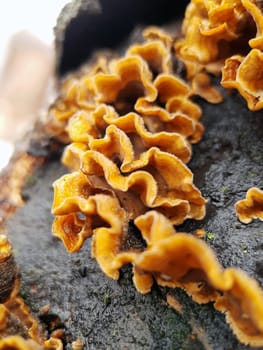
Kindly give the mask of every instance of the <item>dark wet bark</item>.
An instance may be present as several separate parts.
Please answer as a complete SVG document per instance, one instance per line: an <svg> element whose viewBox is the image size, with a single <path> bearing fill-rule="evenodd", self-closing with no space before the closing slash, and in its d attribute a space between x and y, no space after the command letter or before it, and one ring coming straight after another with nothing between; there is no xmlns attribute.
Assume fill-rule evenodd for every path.
<svg viewBox="0 0 263 350"><path fill-rule="evenodd" d="M28 183L23 192L27 202L8 223L8 234L13 244L17 261L21 268L22 280L21 292L26 302L38 317L42 306L50 303L50 311L41 320L50 330L50 319L56 318L56 327L65 329L66 349L70 349L72 341L79 337L84 338L87 349L144 349L192 349L243 350L251 348L239 343L226 323L224 315L214 310L212 304L204 305L197 305L181 290L171 291L184 308L183 316L165 304L167 290L154 285L152 292L146 295L139 294L132 285L131 272L128 267L124 269L118 282L109 279L100 270L96 262L91 259L89 243L85 244L81 251L72 255L66 253L62 243L51 235L52 216L50 210L53 196L52 182L66 171L58 161L49 161L30 176L36 180ZM201 142L193 147L194 153L190 166L195 175L195 182L208 200L206 218L202 221L189 221L179 229L191 231L202 226L207 232L213 233L206 240L215 251L224 267L235 266L242 269L255 278L263 285L262 261L263 241L263 222L256 221L248 225L241 224L235 216L234 203L245 196L247 189L252 186L263 187L263 119L261 113L253 113L248 110L244 101L238 94L225 92L225 102L219 105L213 105L201 102L204 111L202 121L207 129Z"/></svg>

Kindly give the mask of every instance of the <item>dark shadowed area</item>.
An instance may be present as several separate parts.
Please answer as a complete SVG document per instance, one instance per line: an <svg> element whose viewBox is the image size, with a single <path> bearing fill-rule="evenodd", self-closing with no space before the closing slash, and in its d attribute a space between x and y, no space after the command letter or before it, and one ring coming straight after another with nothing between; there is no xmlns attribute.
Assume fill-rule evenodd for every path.
<svg viewBox="0 0 263 350"><path fill-rule="evenodd" d="M68 72L75 69L89 57L95 49L112 48L117 49L131 31L138 25L162 25L172 20L177 19L183 15L185 7L189 1L185 0L178 1L170 0L149 0L145 1L137 0L73 0L64 8L59 17L55 28L56 40L57 62L57 74L62 75Z"/></svg>

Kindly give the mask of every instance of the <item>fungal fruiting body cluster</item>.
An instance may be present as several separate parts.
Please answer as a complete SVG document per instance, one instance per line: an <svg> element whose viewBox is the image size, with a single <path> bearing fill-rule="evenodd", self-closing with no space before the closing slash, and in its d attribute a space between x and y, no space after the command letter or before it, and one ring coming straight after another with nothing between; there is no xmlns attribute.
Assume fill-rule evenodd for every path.
<svg viewBox="0 0 263 350"><path fill-rule="evenodd" d="M64 242L69 251L79 250L87 237L93 235L93 254L106 274L114 278L118 278L118 269L113 268L115 257L122 252L128 229L128 223L151 209L156 210L160 215L164 215L175 225L183 223L187 218L202 219L205 214L205 200L193 183L193 175L185 163L191 158L191 143L195 143L201 138L203 127L199 120L201 113L200 108L190 99L191 89L183 80L172 74L171 38L160 30L151 28L145 31L146 42L130 47L123 58L105 61L101 59L86 73L76 80L70 77L62 87L62 94L51 108L50 112L57 123L64 123L63 127L72 143L64 150L63 161L73 172L56 181L54 185L55 192L52 210L56 217L52 229ZM69 102L73 109L66 107Z"/></svg>
<svg viewBox="0 0 263 350"><path fill-rule="evenodd" d="M144 31L145 41L130 47L122 58L100 56L92 66L85 67L62 82L60 95L50 108L49 114L51 118L49 129L60 138L71 143L65 149L62 161L72 171L54 182L54 199L52 209L54 216L53 231L64 243L68 251L77 252L88 237L92 237L92 254L106 275L118 280L120 268L127 263L133 264L133 278L136 289L142 293L149 292L155 279L160 285L184 288L199 304L213 301L216 308L225 313L235 333L242 342L257 346L263 346L263 298L262 291L256 282L238 270L230 268L223 270L209 246L197 238L185 233L177 233L173 226L181 224L187 219L201 220L205 215L205 200L193 182L193 175L186 164L191 156L191 145L199 141L204 129L200 122L201 110L191 99L191 95L199 95L214 103L222 98L212 86L202 66L193 69L188 84L173 72L173 40L169 35L157 28L149 28ZM146 247L133 247L130 242L129 223L131 219L140 232ZM194 66L186 62L187 70Z"/></svg>
<svg viewBox="0 0 263 350"><path fill-rule="evenodd" d="M187 7L182 27L182 37L174 45L177 56L181 58L185 64L188 78L196 86L195 82L201 74L203 80L207 79L207 73L218 74L222 73L221 83L224 88L237 89L247 102L248 108L253 111L257 111L263 109L263 10L262 0L237 0L233 1L225 0L216 1L192 0ZM247 192L246 204L249 200L249 209L244 208L245 202L239 202L235 205L239 220L247 224L254 218L263 219L263 207L256 202L249 199L255 195L262 204L263 196L261 189L253 188ZM214 91L211 87L203 96L210 102L219 101ZM199 86L209 87L209 84L200 83ZM210 94L213 90L212 99Z"/></svg>
<svg viewBox="0 0 263 350"><path fill-rule="evenodd" d="M236 0L232 1L226 0L213 0L209 1L199 0L192 0L186 9L184 20L182 26L182 38L175 43L176 52L186 62L189 73L193 72L195 68L199 70L203 69L220 73L222 67L225 59L229 57L234 53L247 47L247 42L254 33L255 29L254 24L249 14L244 7L241 0Z"/></svg>
<svg viewBox="0 0 263 350"><path fill-rule="evenodd" d="M263 108L263 51L263 12L262 1L258 0L234 0L236 1L222 0L218 1L192 0L186 10L185 16L182 28L183 38L175 44L176 53L185 61L189 77L203 70L213 73L221 73L222 68L222 80L221 82L224 87L237 89L242 96L246 99L249 109L256 111Z"/></svg>
<svg viewBox="0 0 263 350"><path fill-rule="evenodd" d="M242 4L253 20L257 29L256 36L251 38L249 41L249 52L245 55L236 54L226 60L222 73L222 85L227 88L236 88L242 96L246 99L249 108L253 111L261 110L263 107L263 36L263 7L261 1L242 0Z"/></svg>
<svg viewBox="0 0 263 350"><path fill-rule="evenodd" d="M237 214L240 221L246 224L250 223L253 219L259 219L263 222L263 191L255 187L252 187L247 191L246 198L237 202L235 205Z"/></svg>
<svg viewBox="0 0 263 350"><path fill-rule="evenodd" d="M31 315L29 310L20 296L18 296L20 281L18 269L13 256L12 247L6 236L0 234L0 349L3 350L9 349L26 350L42 350L46 349L53 350L62 350L62 344L59 339L51 338L45 341L44 336L35 318Z"/></svg>

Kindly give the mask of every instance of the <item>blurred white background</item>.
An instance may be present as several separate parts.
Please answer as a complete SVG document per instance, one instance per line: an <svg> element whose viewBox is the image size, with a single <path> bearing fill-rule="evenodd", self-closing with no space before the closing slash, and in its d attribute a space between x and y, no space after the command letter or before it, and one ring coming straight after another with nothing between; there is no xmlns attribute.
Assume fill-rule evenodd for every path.
<svg viewBox="0 0 263 350"><path fill-rule="evenodd" d="M2 65L8 43L9 38L15 33L22 30L28 31L46 43L52 45L53 37L53 28L55 25L58 14L64 6L70 0L13 0L3 1L0 1L0 69Z"/></svg>
<svg viewBox="0 0 263 350"><path fill-rule="evenodd" d="M52 58L54 61L54 53L53 44L54 38L53 29L56 23L57 17L63 7L70 0L9 0L0 2L0 170L6 165L14 149L15 138L21 136L20 134L25 127L23 124L24 120L31 119L37 105L35 99L39 104L48 80L48 76L52 71ZM25 103L32 104L32 107L26 110ZM45 65L50 65L50 69L45 71ZM32 96L27 96L31 88ZM39 89L38 95L33 89ZM27 78L28 84L24 85ZM24 105L20 102L24 101Z"/></svg>

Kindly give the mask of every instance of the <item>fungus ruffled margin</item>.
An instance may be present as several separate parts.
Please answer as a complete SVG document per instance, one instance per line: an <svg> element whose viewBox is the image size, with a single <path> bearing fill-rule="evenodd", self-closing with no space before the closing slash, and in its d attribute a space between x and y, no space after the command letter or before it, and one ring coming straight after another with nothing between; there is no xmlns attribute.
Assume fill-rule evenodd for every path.
<svg viewBox="0 0 263 350"><path fill-rule="evenodd" d="M226 318L239 340L246 344L259 347L263 345L263 292L257 282L238 269L232 268L223 269L218 262L213 250L204 242L197 238L186 233L177 233L168 219L155 211L151 211L135 219L135 223L148 245L145 251L137 253L131 252L125 252L116 256L115 263L119 267L124 263L131 262L134 267L134 280L136 288L143 293L148 292L154 278L158 284L172 288L179 287L184 289L196 302L201 303L213 302L216 309L226 314Z"/></svg>
<svg viewBox="0 0 263 350"><path fill-rule="evenodd" d="M247 102L248 108L252 111L257 111L263 109L263 9L260 1L248 0L236 0L230 2L226 0L214 1L192 0L186 9L185 15L182 27L182 36L175 44L176 54L182 59L186 66L188 77L194 85L196 78L205 71L204 80L207 73L218 74L222 71L222 76L221 83L223 87L230 89L237 89ZM239 201L236 205L237 214L240 220L245 223L249 223L253 217L253 211L252 207L245 209L245 205L253 206L247 203L251 200L251 194L256 192L254 188L248 194L245 201ZM263 194L257 192L257 197L259 201L263 201ZM262 218L260 211L256 216ZM252 215L250 219L248 215Z"/></svg>
<svg viewBox="0 0 263 350"><path fill-rule="evenodd" d="M253 187L248 190L246 194L246 198L239 201L235 204L236 211L238 217L241 222L246 224L250 223L253 219L259 219L263 222L263 191L255 187Z"/></svg>
<svg viewBox="0 0 263 350"><path fill-rule="evenodd" d="M211 65L204 59L197 61L183 57L188 73L190 85L173 75L171 57L172 39L162 31L151 28L145 31L146 42L131 47L123 58L108 60L103 69L90 74L87 70L82 78L77 76L79 86L74 82L74 95L70 81L64 86L63 95L51 106L50 113L57 124L63 121L59 135L65 133L72 142L64 152L63 163L75 172L66 175L54 182L54 200L52 209L54 216L53 233L62 239L69 252L78 251L88 237L92 237L92 254L106 275L118 280L120 267L128 263L133 263L133 280L138 291L145 293L150 291L154 278L160 285L182 288L199 303L213 301L216 308L224 313L234 332L241 342L255 346L263 345L262 304L263 300L262 291L256 282L240 271L232 268L223 270L209 246L197 238L185 233L176 233L172 224L179 225L187 218L202 219L205 214L205 201L198 189L193 184L192 174L185 164L191 157L190 144L200 141L204 128L199 121L201 110L190 98L197 93L213 103L221 102L221 97L211 86L204 68L215 71L222 66L221 57L210 57ZM217 24L205 33L204 28L200 32L214 47L216 54L221 44L222 35L228 33L228 43L241 37L244 23L250 23L250 17L240 3L236 1L237 12L225 4L220 8L206 8L215 23L223 18L223 14L234 17L234 25L227 27L225 22ZM128 233L128 223L132 218L139 229L147 245L145 249L127 249L124 243ZM67 111L64 107L70 100L74 107ZM88 97L88 105L82 100L85 90ZM182 40L176 47L181 51L183 44ZM242 16L242 26L238 21ZM248 281L252 287L247 288ZM69 90L64 88L69 84Z"/></svg>
<svg viewBox="0 0 263 350"><path fill-rule="evenodd" d="M22 337L18 335L12 335L14 336L9 336L4 338L0 340L0 350L12 349L13 350L63 350L63 346L59 339L53 338L48 339L50 340L45 341L43 345L38 344L38 343L31 339L25 339Z"/></svg>
<svg viewBox="0 0 263 350"><path fill-rule="evenodd" d="M260 75L263 65L262 53L263 47L263 13L259 2L251 0L238 0L230 2L225 0L217 1L192 0L186 10L182 28L182 38L175 43L176 52L186 65L188 76L194 83L200 73L206 75L206 73L220 74L222 69L222 86L226 88L233 88L238 90L248 103L248 108L254 111L263 109L262 84L263 79ZM217 101L216 95L212 94L212 100L209 94L206 97L210 102Z"/></svg>
<svg viewBox="0 0 263 350"><path fill-rule="evenodd" d="M54 233L61 238L70 252L79 250L87 238L92 237L92 254L106 275L117 280L119 271L124 264L132 263L136 288L142 293L150 292L154 278L159 285L182 288L199 303L214 302L215 308L225 313L227 320L240 341L255 346L263 346L263 298L262 291L257 283L241 271L233 268L222 269L209 246L197 238L185 233L176 233L173 224L180 224L187 218L202 219L205 213L205 200L198 189L194 186L192 174L185 164L191 159L191 144L199 142L204 130L200 122L201 110L190 98L196 94L214 104L223 100L218 91L212 87L208 73L219 73L225 59L227 59L223 71L222 85L229 88L236 88L246 99L251 110L262 109L262 79L255 72L262 70L262 44L263 22L262 10L255 1L248 0L226 1L210 1L192 0L187 9L183 26L184 37L174 44L173 38L158 28L150 28L144 31L145 42L131 46L122 59L102 56L91 66L87 66L66 79L61 86L61 95L50 108L51 119L47 127L49 131L70 144L64 152L63 161L73 172L56 181L53 208L53 212L56 216L53 226ZM4 338L0 340L0 350L9 347L22 350L39 349L62 349L61 340L51 338L45 342L39 332L38 325L21 298L17 297L17 286L11 297L0 306L1 333ZM256 188L248 190L246 199L238 202L236 208L240 221L248 223L255 218L262 219L263 192ZM143 250L127 249L123 243L128 233L128 222L133 218L147 245ZM186 67L188 84L173 74L172 56L173 46ZM26 340L19 336L5 333L7 320L16 318L17 329L32 339ZM248 40L251 49L246 56L242 54L231 56ZM176 174L176 181L168 174ZM250 36L257 28L255 37Z"/></svg>

